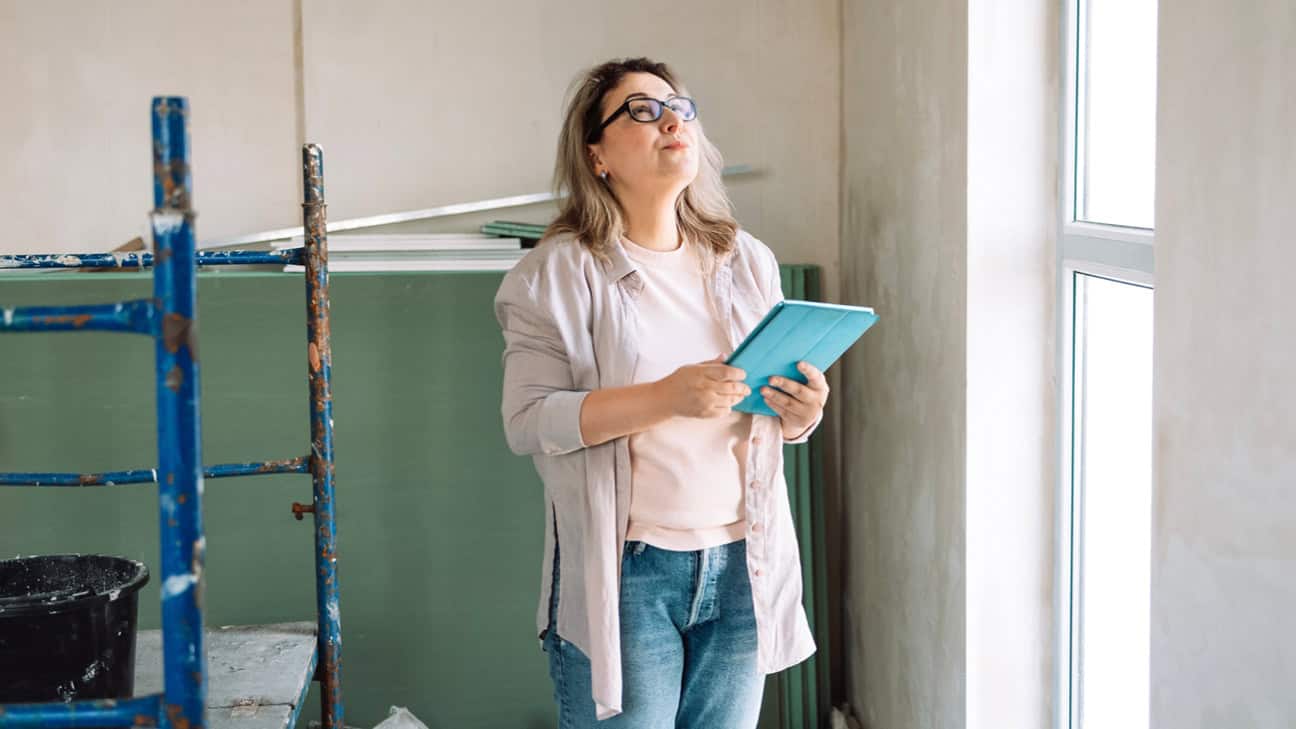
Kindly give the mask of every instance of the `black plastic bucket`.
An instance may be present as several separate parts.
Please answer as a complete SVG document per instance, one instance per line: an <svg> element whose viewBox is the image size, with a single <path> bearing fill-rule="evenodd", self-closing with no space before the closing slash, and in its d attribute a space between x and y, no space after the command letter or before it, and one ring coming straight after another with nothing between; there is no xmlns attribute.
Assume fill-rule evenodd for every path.
<svg viewBox="0 0 1296 729"><path fill-rule="evenodd" d="M148 580L148 568L141 562L117 557L97 555L56 555L0 560L0 704L131 697L134 686L134 664L138 593Z"/></svg>

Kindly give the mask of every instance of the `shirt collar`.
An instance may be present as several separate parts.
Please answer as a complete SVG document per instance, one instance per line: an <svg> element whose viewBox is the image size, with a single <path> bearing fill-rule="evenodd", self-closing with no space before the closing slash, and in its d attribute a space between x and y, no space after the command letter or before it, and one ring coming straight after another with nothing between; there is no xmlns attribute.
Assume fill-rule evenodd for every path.
<svg viewBox="0 0 1296 729"><path fill-rule="evenodd" d="M638 264L628 256L620 240L616 239L612 241L607 250L608 257L607 266L610 278L613 283L618 283L624 278L638 271Z"/></svg>

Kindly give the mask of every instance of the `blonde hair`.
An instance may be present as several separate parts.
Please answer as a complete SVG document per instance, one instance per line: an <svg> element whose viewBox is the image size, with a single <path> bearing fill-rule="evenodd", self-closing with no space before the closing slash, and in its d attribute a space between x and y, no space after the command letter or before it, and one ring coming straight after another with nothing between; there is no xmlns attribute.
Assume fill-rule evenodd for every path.
<svg viewBox="0 0 1296 729"><path fill-rule="evenodd" d="M604 96L629 73L642 72L658 76L678 94L685 94L685 89L666 65L646 58L629 58L609 61L587 71L576 80L569 94L563 126L559 138L554 177L555 193L568 195L561 203L559 214L544 235L572 234L598 258L608 260L607 252L625 232L624 211L609 187L595 175L586 146L598 141ZM685 240L695 242L703 253L719 258L733 250L738 229L731 204L721 181L723 162L719 150L706 138L699 121L695 121L701 156L697 175L678 197L675 204L677 223Z"/></svg>

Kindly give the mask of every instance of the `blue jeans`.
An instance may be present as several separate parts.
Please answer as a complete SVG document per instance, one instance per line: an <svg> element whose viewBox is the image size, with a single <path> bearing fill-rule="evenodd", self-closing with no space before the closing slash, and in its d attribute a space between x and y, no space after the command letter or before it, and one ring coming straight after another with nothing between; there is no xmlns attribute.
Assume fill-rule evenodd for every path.
<svg viewBox="0 0 1296 729"><path fill-rule="evenodd" d="M757 669L757 637L751 589L747 571L745 541L697 551L669 551L636 541L627 542L623 557L620 604L623 686L623 713L601 722L596 720L589 659L575 646L559 637L555 629L559 574L558 559L554 561L554 585L548 630L544 639L559 712L559 729L754 729L758 721L765 678Z"/></svg>

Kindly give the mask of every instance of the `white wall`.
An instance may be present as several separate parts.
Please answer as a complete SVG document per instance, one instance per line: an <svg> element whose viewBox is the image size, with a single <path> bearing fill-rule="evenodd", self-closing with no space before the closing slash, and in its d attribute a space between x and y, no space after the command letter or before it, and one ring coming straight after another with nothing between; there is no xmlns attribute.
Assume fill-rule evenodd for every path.
<svg viewBox="0 0 1296 729"><path fill-rule="evenodd" d="M1292 324L1296 236L1296 7L1288 0L1254 0L1240 5L1199 2L1164 2L1160 5L1156 233L1154 510L1152 567L1151 726L1155 729L1291 727L1296 720L1296 637L1291 628L1296 606L1296 350Z"/></svg>
<svg viewBox="0 0 1296 729"><path fill-rule="evenodd" d="M1049 727L1053 719L1055 686L1053 668L1058 611L1054 599L1057 484L1056 298L1057 166L1061 3L1053 0L970 0L969 11L968 201L966 574L967 588L967 729Z"/></svg>
<svg viewBox="0 0 1296 729"><path fill-rule="evenodd" d="M151 200L147 103L154 93L190 96L199 238L206 241L299 223L299 135L325 147L329 218L338 219L548 190L564 93L579 70L614 56L648 54L675 65L697 98L707 130L730 162L753 165L760 174L732 182L740 222L772 246L784 261L825 265L830 296L835 290L838 246L839 72L838 3L833 0L687 3L526 2L511 0L448 4L393 0L363 4L336 0L170 4L62 1L0 4L0 82L16 103L0 108L0 210L0 252L105 250L145 232ZM543 220L552 210L545 206L519 211L523 219ZM294 33L300 20L300 62Z"/></svg>
<svg viewBox="0 0 1296 729"><path fill-rule="evenodd" d="M1046 727L1052 714L1054 494L1056 485L1054 331L1056 200L1058 12L1048 0L949 0L917 4L904 0L845 0L843 45L844 117L843 301L875 306L882 319L851 354L841 378L850 395L843 418L843 488L847 509L847 628L848 698L868 729Z"/></svg>

